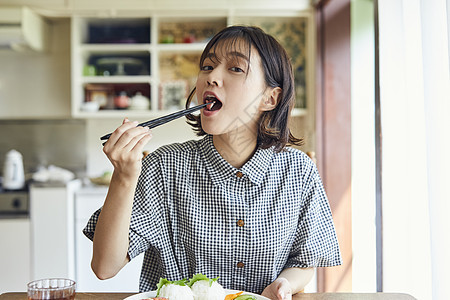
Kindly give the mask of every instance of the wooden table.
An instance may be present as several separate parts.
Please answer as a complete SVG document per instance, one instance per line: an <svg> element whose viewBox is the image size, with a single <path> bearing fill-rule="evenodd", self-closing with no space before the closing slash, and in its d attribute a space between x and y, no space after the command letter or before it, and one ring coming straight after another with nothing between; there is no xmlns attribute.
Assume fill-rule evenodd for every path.
<svg viewBox="0 0 450 300"><path fill-rule="evenodd" d="M415 298L407 294L395 293L305 293L303 294L298 294L293 296L293 300L363 300L415 300ZM82 292L76 294L75 300L86 300L90 299L97 300L121 300L133 294L131 293L80 293ZM5 293L0 295L0 300L27 300L27 293Z"/></svg>

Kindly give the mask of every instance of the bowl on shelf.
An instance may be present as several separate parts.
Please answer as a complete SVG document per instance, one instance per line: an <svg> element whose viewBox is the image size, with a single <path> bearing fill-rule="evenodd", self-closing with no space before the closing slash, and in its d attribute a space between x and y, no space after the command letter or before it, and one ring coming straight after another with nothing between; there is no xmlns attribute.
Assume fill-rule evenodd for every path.
<svg viewBox="0 0 450 300"><path fill-rule="evenodd" d="M137 92L130 100L130 105L128 108L128 109L133 110L149 110L150 108L150 100L140 92Z"/></svg>
<svg viewBox="0 0 450 300"><path fill-rule="evenodd" d="M81 110L88 112L97 112L99 110L100 106L98 102L92 101L88 101L90 102L83 102L81 106Z"/></svg>

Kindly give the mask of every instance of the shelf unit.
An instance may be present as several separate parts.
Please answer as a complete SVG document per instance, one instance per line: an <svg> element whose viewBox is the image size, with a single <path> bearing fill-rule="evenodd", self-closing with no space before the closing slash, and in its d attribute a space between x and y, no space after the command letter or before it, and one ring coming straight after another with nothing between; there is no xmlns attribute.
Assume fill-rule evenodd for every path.
<svg viewBox="0 0 450 300"><path fill-rule="evenodd" d="M277 37L293 58L298 87L296 92L299 100L293 112L294 116L305 116L312 104L313 95L311 59L313 54L311 35L312 21L310 12L276 12L264 10L259 12L237 11L216 12L212 17L207 14L187 16L168 11L149 13L145 16L134 17L126 16L105 17L91 16L72 16L72 51L71 55L72 73L72 116L76 118L89 118L140 117L144 118L158 116L173 110L182 109L189 91L193 88L198 71L198 60L208 40L218 31L226 26L236 24L256 25L261 27L267 32ZM139 92L149 98L149 108L145 110L125 110L114 107L114 97L123 90L130 97ZM100 101L100 110L87 111L84 104L90 101Z"/></svg>

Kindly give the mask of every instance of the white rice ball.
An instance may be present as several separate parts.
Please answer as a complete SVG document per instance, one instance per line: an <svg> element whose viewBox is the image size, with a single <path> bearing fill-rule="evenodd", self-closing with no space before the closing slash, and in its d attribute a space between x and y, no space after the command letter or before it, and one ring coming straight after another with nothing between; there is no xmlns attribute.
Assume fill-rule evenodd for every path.
<svg viewBox="0 0 450 300"><path fill-rule="evenodd" d="M210 287L210 282L207 280L199 280L194 283L191 287L191 289L194 295L194 300L222 300L225 298L226 294L224 288L217 282L213 282L211 286Z"/></svg>
<svg viewBox="0 0 450 300"><path fill-rule="evenodd" d="M171 300L194 300L194 296L192 291L191 290L188 286L182 286L175 284L167 284L163 286L162 286L159 292L158 298L159 297L163 297L167 298ZM220 299L223 300L224 298Z"/></svg>

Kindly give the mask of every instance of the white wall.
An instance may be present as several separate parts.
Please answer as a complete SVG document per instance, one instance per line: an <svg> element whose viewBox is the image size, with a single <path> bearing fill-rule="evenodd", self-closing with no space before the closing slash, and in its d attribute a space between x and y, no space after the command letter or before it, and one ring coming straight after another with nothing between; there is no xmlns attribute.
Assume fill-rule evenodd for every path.
<svg viewBox="0 0 450 300"><path fill-rule="evenodd" d="M46 53L32 52L17 52L4 49L0 50L0 119L25 118L59 118L70 117L70 22L66 19L59 19L51 22L51 34L50 51Z"/></svg>
<svg viewBox="0 0 450 300"><path fill-rule="evenodd" d="M86 126L87 136L87 151L88 155L87 168L87 172L88 176L93 177L100 176L106 171L112 171L112 166L105 155L102 150L102 142L99 138L105 134L114 131L122 123L122 119L89 119ZM180 142L197 138L194 134L189 125L185 123L185 118L180 118L162 126L152 129L153 137L144 149L147 150L152 151L163 145L171 143ZM142 122L147 120L136 120Z"/></svg>

